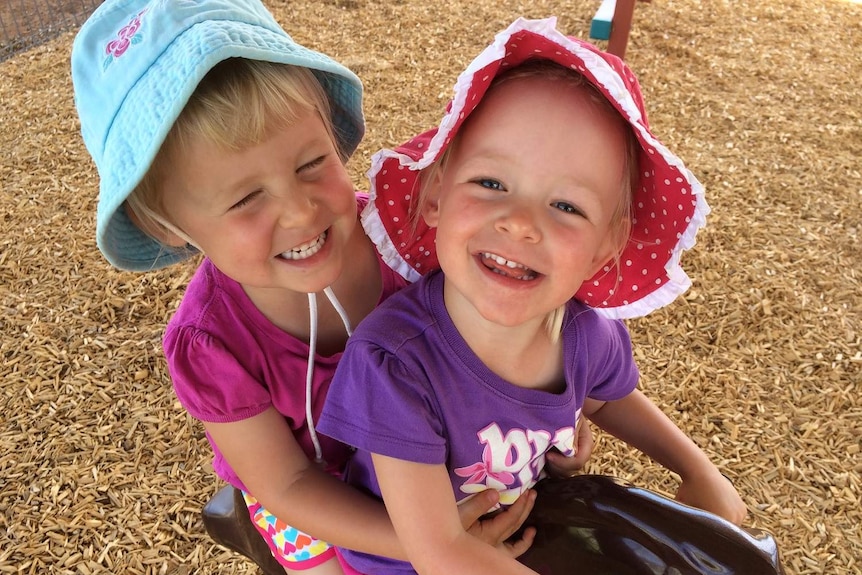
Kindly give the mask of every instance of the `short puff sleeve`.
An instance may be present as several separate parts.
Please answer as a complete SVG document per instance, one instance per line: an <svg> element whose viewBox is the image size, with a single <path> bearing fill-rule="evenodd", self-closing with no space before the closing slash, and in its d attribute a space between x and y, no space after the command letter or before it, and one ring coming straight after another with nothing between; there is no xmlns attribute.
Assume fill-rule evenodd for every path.
<svg viewBox="0 0 862 575"><path fill-rule="evenodd" d="M371 342L358 339L351 339L337 368L318 428L323 433L360 450L414 462L436 464L446 462L447 441L435 396L418 364L409 364Z"/></svg>
<svg viewBox="0 0 862 575"><path fill-rule="evenodd" d="M175 392L180 402L193 417L205 422L226 423L238 421L258 415L266 410L272 403L269 391L245 369L239 360L217 339L197 328L185 326L167 332L164 339L164 349Z"/></svg>

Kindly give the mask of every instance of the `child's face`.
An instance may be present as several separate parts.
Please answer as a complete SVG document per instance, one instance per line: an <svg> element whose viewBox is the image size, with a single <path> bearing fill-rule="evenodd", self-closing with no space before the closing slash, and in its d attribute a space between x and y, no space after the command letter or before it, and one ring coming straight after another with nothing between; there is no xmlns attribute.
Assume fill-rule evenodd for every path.
<svg viewBox="0 0 862 575"><path fill-rule="evenodd" d="M316 292L333 283L341 271L349 244L356 229L357 213L352 183L318 114L311 111L299 118L294 125L275 131L264 142L240 151L226 150L205 141L193 142L174 163L175 169L167 177L162 190L165 209L174 223L188 235L222 272L245 286L264 288L284 288L299 292Z"/></svg>
<svg viewBox="0 0 862 575"><path fill-rule="evenodd" d="M621 120L591 100L586 89L539 77L512 79L493 89L463 127L437 187L422 212L429 225L437 227L437 249L440 266L446 274L446 306L468 306L487 320L509 327L540 318L567 301L615 252L612 216L621 200L627 138Z"/></svg>

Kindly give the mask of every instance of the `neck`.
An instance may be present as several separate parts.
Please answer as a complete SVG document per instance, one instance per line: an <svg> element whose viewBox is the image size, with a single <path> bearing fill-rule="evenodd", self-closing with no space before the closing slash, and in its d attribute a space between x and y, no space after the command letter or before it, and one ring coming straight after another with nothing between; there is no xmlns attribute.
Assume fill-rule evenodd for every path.
<svg viewBox="0 0 862 575"><path fill-rule="evenodd" d="M447 300L446 308L457 330L473 352L490 370L505 380L519 387L558 392L564 387L562 363L562 341L553 342L546 327L544 318L535 318L515 326L506 326L487 320L473 306L453 305Z"/></svg>

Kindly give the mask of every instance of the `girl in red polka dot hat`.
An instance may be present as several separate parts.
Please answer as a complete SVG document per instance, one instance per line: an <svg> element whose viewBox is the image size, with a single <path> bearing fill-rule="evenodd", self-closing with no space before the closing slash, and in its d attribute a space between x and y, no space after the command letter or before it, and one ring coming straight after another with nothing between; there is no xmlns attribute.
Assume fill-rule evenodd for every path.
<svg viewBox="0 0 862 575"><path fill-rule="evenodd" d="M628 332L620 318L642 315L675 299L689 284L678 263L681 252L691 246L707 212L700 184L650 132L636 80L621 60L559 33L551 20L517 20L460 75L441 126L375 158L371 172L373 202L364 211L366 229L389 264L415 283L395 294L364 319L351 338L339 363L318 429L357 448L345 477L359 488L382 498L413 566L418 573L525 574L533 572L504 553L472 537L459 524L456 503L492 487L500 492L500 505L509 505L545 475L548 451L574 456L580 415L664 465L681 478L676 499L741 524L747 511L737 492L705 454L640 391ZM344 549L347 566L359 573L390 574L412 572L409 565Z"/></svg>
<svg viewBox="0 0 862 575"><path fill-rule="evenodd" d="M436 231L420 219L416 221L409 214L424 170L438 162L497 76L527 60L541 58L576 71L597 90L628 124L635 139L635 156L631 163L631 234L616 258L611 259L578 289L576 297L605 316L615 318L639 317L670 303L690 286L690 281L679 265L680 254L694 245L696 231L704 225L709 210L700 183L675 155L666 148L650 131L639 85L631 70L617 57L600 52L591 44L561 35L550 20L532 21L522 20L498 36L494 44L483 52L457 80L454 96L439 127L418 136L394 150L384 150L375 155L370 173L373 201L364 214L364 225L391 266L411 281L439 266L434 247Z"/></svg>

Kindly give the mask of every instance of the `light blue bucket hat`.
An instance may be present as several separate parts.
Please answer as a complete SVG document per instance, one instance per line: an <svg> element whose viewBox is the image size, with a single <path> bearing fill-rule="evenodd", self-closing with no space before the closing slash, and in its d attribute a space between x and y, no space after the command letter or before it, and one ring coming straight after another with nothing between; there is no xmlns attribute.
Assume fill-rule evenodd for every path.
<svg viewBox="0 0 862 575"><path fill-rule="evenodd" d="M192 247L178 248L162 245L142 232L129 219L122 204L147 171L174 122L205 74L223 59L236 57L295 65L312 69L330 98L333 124L342 151L348 156L354 152L364 133L361 82L351 71L324 55L297 44L279 25L269 11L258 0L106 0L79 30L73 45L71 63L75 99L84 142L97 167L100 179L96 234L98 247L110 263L122 269L137 271L155 270L186 258L195 252Z"/></svg>

